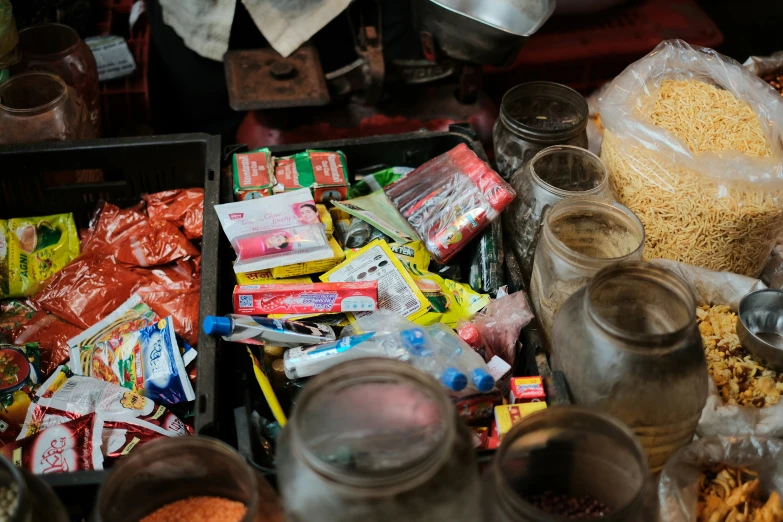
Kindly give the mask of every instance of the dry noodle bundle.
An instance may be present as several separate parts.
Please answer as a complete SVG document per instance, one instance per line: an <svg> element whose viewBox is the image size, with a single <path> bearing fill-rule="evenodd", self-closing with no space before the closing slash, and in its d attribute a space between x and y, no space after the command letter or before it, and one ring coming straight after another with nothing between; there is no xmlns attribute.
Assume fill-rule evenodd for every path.
<svg viewBox="0 0 783 522"><path fill-rule="evenodd" d="M664 258L706 267L718 271L728 271L750 276L758 276L777 236L783 231L783 192L754 189L751 184L732 184L718 181L677 165L665 155L634 145L632 139L624 140L621 148L618 138L606 130L601 154L621 203L631 209L645 225L646 239L644 255L645 259ZM756 116L747 105L736 99L731 93L694 80L679 81L665 80L661 86L659 97L647 119L685 141L694 153L731 150L758 157L771 156L771 151Z"/></svg>

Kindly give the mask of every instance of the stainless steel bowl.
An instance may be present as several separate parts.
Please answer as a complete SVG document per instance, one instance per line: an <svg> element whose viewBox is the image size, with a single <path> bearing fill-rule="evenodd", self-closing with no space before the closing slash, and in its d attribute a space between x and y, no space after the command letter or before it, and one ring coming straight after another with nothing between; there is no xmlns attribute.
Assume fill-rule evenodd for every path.
<svg viewBox="0 0 783 522"><path fill-rule="evenodd" d="M738 313L737 333L741 344L747 349L754 358L767 368L783 372L783 290L771 289L765 289L749 293L740 301Z"/></svg>

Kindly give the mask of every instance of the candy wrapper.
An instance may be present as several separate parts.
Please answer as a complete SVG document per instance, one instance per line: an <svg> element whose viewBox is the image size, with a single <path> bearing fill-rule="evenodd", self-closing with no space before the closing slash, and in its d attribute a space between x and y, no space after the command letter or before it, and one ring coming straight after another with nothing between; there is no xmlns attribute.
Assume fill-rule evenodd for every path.
<svg viewBox="0 0 783 522"><path fill-rule="evenodd" d="M31 437L5 445L0 449L0 453L20 468L36 474L62 473L86 470L103 470L103 457L101 452L102 430L94 430L94 413L76 419L44 430Z"/></svg>
<svg viewBox="0 0 783 522"><path fill-rule="evenodd" d="M165 191L147 195L142 196L147 205L147 215L154 220L165 220L180 228L188 239L194 240L202 238L204 203L204 190L200 188L191 188Z"/></svg>
<svg viewBox="0 0 783 522"><path fill-rule="evenodd" d="M429 161L408 175L385 188L385 193L422 239L435 261L443 265L483 230L516 196L514 189L463 143L450 151Z"/></svg>
<svg viewBox="0 0 783 522"><path fill-rule="evenodd" d="M173 323L170 317L137 331L123 334L117 344L113 346L107 343L100 343L80 350L78 364L72 363L71 369L75 374L89 376L115 384L139 393L157 402L172 404L194 400L195 394L186 372L184 362L175 338Z"/></svg>
<svg viewBox="0 0 783 522"><path fill-rule="evenodd" d="M155 404L152 400L119 386L101 380L75 375L69 375L65 367L61 367L36 391L36 402L29 407L19 439L31 436L46 429L92 413L110 414L112 419L119 421L140 420L174 436L192 434L192 429L164 406Z"/></svg>
<svg viewBox="0 0 783 522"><path fill-rule="evenodd" d="M0 219L0 299L11 297L19 297L32 295L39 289L40 283L63 268L79 255L80 249L78 232L72 214L57 214L43 217L18 218L7 220Z"/></svg>
<svg viewBox="0 0 783 522"><path fill-rule="evenodd" d="M235 272L242 273L293 264L330 258L333 254L326 237L325 230L309 190L304 189L265 198L215 206L222 228L237 254L237 259L234 265Z"/></svg>

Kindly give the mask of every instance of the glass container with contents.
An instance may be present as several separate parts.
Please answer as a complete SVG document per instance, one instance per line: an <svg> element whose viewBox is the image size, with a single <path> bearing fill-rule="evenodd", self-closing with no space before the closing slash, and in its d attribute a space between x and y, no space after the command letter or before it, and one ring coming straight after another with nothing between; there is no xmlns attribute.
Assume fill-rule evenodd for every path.
<svg viewBox="0 0 783 522"><path fill-rule="evenodd" d="M576 197L589 196L611 200L615 199L608 182L607 170L600 158L584 149L572 146L552 146L540 152L522 169L517 172L510 182L517 192L517 196L502 215L504 231L525 279L529 279L532 274L535 250L538 242L543 218L545 213L550 207L563 200Z"/></svg>
<svg viewBox="0 0 783 522"><path fill-rule="evenodd" d="M362 359L333 367L311 380L299 396L295 409L278 442L277 454L278 480L288 522L363 522L375 520L474 522L481 519L480 487L476 462L469 431L457 417L456 410L443 389L434 379L403 362L380 359Z"/></svg>
<svg viewBox="0 0 783 522"><path fill-rule="evenodd" d="M554 145L572 145L587 149L588 145L586 131L588 108L586 100L577 92L566 86L551 82L540 81L527 83L514 87L505 94L501 103L500 115L493 129L494 150L499 172L506 180L544 148Z"/></svg>
<svg viewBox="0 0 783 522"><path fill-rule="evenodd" d="M66 522L70 520L67 511L50 487L38 477L17 468L6 458L0 456L0 520L12 522L35 522L39 521L56 522Z"/></svg>
<svg viewBox="0 0 783 522"><path fill-rule="evenodd" d="M194 520L198 518L214 521L218 515L223 522L284 522L283 513L276 493L260 474L253 470L234 449L217 440L203 437L165 437L138 448L116 465L99 492L92 520L96 522L132 522Z"/></svg>
<svg viewBox="0 0 783 522"><path fill-rule="evenodd" d="M618 203L595 199L576 198L562 201L551 208L544 219L541 237L537 247L530 289L531 302L540 321L546 338L550 338L555 314L565 301L603 268L619 262L641 260L644 243L644 231L642 223L630 210Z"/></svg>
<svg viewBox="0 0 783 522"><path fill-rule="evenodd" d="M668 270L644 262L631 262L611 266L598 272L588 284L573 294L556 313L552 329L551 358L552 369L563 371L573 402L606 411L620 419L636 433L645 450L650 470L657 473L673 452L691 441L707 397L708 387L707 368L701 336L696 321L696 302L692 290L684 280Z"/></svg>
<svg viewBox="0 0 783 522"><path fill-rule="evenodd" d="M555 522L570 519L601 519L610 522L649 522L653 520L646 507L655 500L649 482L645 456L641 446L630 430L618 420L602 412L574 406L561 406L538 412L524 418L506 435L492 462L485 478L486 519L495 522Z"/></svg>

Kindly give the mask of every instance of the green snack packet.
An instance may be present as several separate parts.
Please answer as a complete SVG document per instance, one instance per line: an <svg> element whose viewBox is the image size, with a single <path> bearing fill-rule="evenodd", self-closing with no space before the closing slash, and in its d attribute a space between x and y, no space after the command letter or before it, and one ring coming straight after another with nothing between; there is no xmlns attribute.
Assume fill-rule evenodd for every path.
<svg viewBox="0 0 783 522"><path fill-rule="evenodd" d="M351 188L351 197L353 198L368 195L381 189L387 186L401 178L415 169L408 167L392 167L384 169L363 177L362 179L355 182Z"/></svg>

